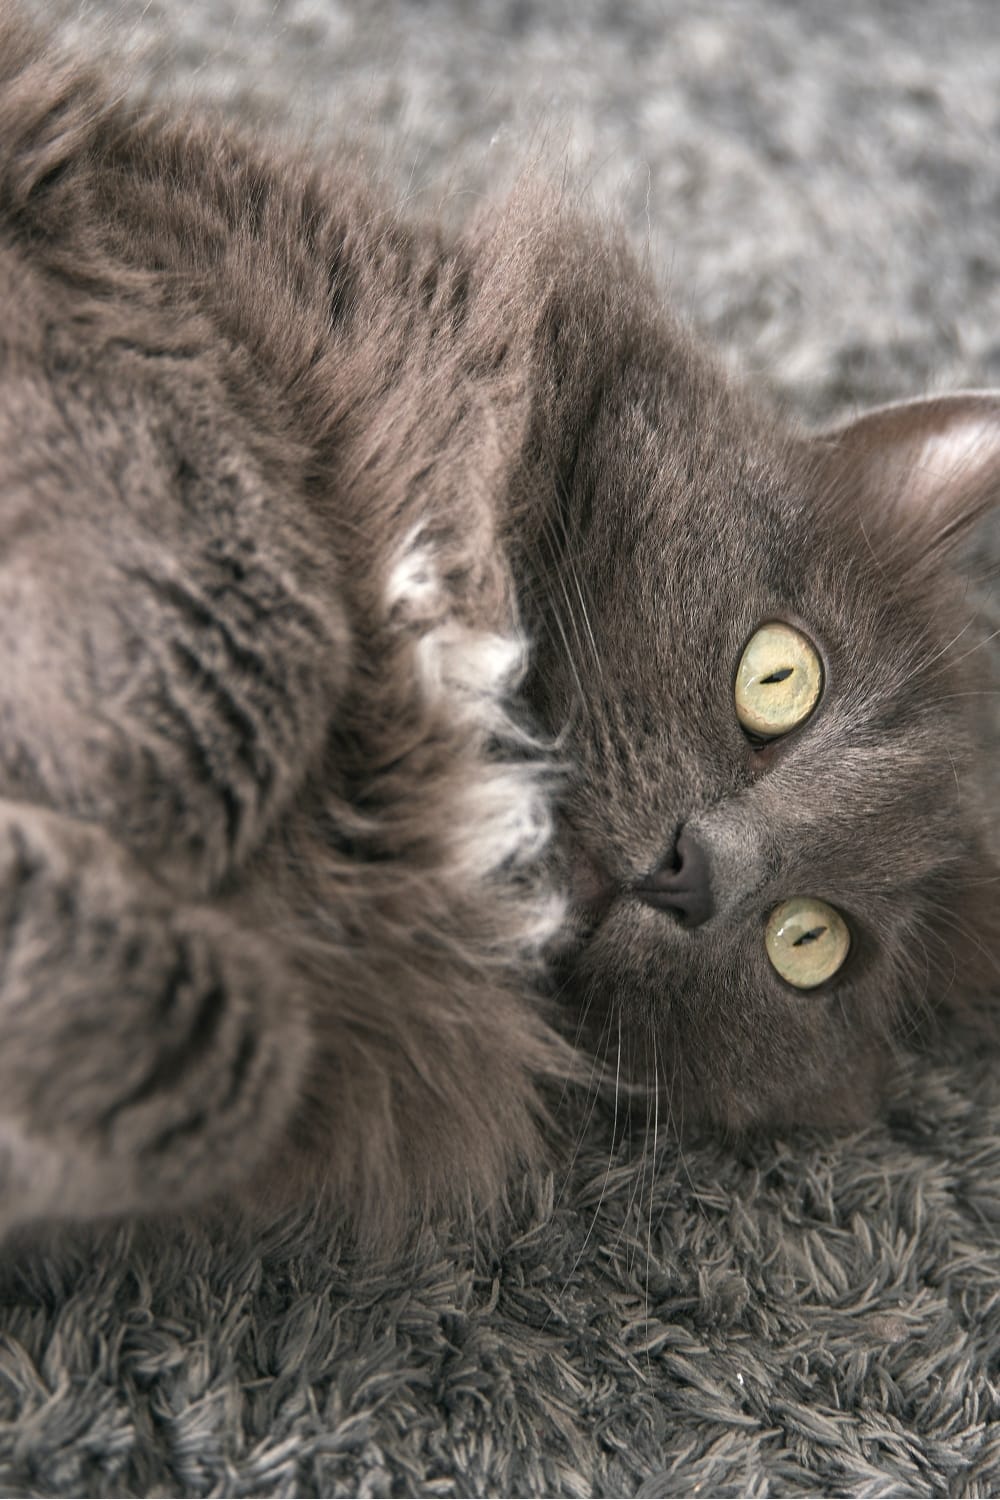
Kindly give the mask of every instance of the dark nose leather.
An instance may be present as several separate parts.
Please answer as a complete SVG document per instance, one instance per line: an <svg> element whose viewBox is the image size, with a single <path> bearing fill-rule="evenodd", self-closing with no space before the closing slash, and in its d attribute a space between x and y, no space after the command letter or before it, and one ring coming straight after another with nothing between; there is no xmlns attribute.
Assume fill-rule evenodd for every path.
<svg viewBox="0 0 1000 1500"><path fill-rule="evenodd" d="M707 851L692 833L685 830L678 837L674 859L647 876L633 887L633 894L644 903L658 910L674 912L685 927L698 927L713 915L714 906L711 888L711 869Z"/></svg>

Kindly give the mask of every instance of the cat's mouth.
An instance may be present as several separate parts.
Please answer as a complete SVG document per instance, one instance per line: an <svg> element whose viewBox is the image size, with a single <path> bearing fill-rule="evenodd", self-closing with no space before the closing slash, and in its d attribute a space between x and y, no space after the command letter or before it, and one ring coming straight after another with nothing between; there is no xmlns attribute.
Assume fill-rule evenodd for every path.
<svg viewBox="0 0 1000 1500"><path fill-rule="evenodd" d="M641 878L621 879L614 876L603 859L597 855L575 827L564 816L560 841L562 860L562 876L569 903L572 926L580 939L585 940L594 935L613 907L621 900L631 900L674 917L677 925L686 928L699 925L711 911L707 879L699 879L692 853L681 844L675 862ZM706 914L702 909L706 902L710 905Z"/></svg>
<svg viewBox="0 0 1000 1500"><path fill-rule="evenodd" d="M569 899L570 909L580 936L589 935L599 926L620 894L620 888L604 864L593 852L572 825L564 817L562 824L560 842L563 861L562 875Z"/></svg>
<svg viewBox="0 0 1000 1500"><path fill-rule="evenodd" d="M571 855L569 876L571 905L589 925L597 925L604 917L618 893L616 885L597 860L587 851L577 848Z"/></svg>

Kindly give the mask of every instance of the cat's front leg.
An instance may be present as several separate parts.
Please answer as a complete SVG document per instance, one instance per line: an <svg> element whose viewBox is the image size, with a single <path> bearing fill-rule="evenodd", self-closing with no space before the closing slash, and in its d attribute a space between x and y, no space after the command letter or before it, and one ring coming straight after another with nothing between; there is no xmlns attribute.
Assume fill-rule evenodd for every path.
<svg viewBox="0 0 1000 1500"><path fill-rule="evenodd" d="M198 360L166 361L115 347L70 363L70 373L45 370L32 379L0 358L0 770L1 794L98 823L186 895L212 893L255 853L319 762L351 669L353 643L335 542L307 506L295 464L256 462L254 434L231 408L227 393Z"/></svg>
<svg viewBox="0 0 1000 1500"><path fill-rule="evenodd" d="M0 803L0 1228L48 1216L84 1217L177 1206L241 1180L277 1140L296 1102L307 1046L306 1023L295 983L270 946L237 929L212 909L179 907L163 886L102 830L22 803Z"/></svg>

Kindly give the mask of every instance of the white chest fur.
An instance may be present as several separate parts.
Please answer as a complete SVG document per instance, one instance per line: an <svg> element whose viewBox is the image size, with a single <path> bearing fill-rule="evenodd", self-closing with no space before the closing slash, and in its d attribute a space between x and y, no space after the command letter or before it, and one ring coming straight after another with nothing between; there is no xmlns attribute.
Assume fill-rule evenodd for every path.
<svg viewBox="0 0 1000 1500"><path fill-rule="evenodd" d="M456 744L449 775L449 825L442 830L450 876L465 889L475 886L506 909L514 957L530 959L555 938L565 918L565 901L546 884L540 870L553 829L551 802L556 774L550 748L530 734L518 713L518 693L528 665L528 644L514 621L508 632L477 628L462 621L452 609L433 549L418 533L409 536L390 570L384 597L389 623L412 640L412 688L428 712L429 724L445 722Z"/></svg>

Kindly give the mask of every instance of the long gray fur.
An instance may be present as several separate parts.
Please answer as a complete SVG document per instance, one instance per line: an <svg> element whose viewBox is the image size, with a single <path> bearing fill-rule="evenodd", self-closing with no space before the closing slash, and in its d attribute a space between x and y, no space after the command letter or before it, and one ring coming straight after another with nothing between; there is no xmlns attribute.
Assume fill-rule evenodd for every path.
<svg viewBox="0 0 1000 1500"><path fill-rule="evenodd" d="M340 1253L335 1225L306 1214L255 1237L236 1224L150 1226L9 1248L0 1273L0 1492L30 1495L468 1495L995 1495L1000 1478L1000 1065L955 1049L912 1067L881 1123L851 1137L802 1133L733 1147L711 1141L679 1150L660 1136L655 1161L640 1127L624 1133L604 1101L567 1122L581 1141L571 1169L514 1211L513 1227L470 1244L436 1244L402 1267L366 1268ZM453 203L500 186L526 161L572 164L597 201L621 213L651 252L679 306L802 416L821 421L875 400L961 385L1000 384L1000 155L1000 11L988 0L900 3L751 0L502 3L220 0L134 4L44 2L72 34L134 49L137 75L274 125L326 136L345 130L390 158L399 185Z"/></svg>

